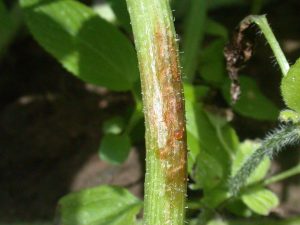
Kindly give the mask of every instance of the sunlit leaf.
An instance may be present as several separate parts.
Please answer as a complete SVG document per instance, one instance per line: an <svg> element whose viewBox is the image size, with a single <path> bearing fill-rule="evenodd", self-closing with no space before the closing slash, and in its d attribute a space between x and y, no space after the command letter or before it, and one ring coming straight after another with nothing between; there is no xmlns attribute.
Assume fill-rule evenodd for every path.
<svg viewBox="0 0 300 225"><path fill-rule="evenodd" d="M68 70L76 76L83 80L97 85L101 85L113 90L122 91L131 89L138 76L138 72L136 54L132 45L128 39L119 31L113 25L102 19L91 9L76 1L70 0L21 0L21 5L25 14L26 21L34 38Z"/></svg>
<svg viewBox="0 0 300 225"><path fill-rule="evenodd" d="M59 223L61 225L123 225L136 224L136 216L143 203L125 189L119 187L105 186L99 186L101 187L92 188L69 194L60 199L58 207Z"/></svg>
<svg viewBox="0 0 300 225"><path fill-rule="evenodd" d="M258 214L263 215L268 215L272 209L278 206L279 202L278 198L274 193L269 190L259 187L250 190L245 193L242 194L241 198L242 200L250 209Z"/></svg>
<svg viewBox="0 0 300 225"><path fill-rule="evenodd" d="M300 60L299 58L296 62L290 69L285 77L283 77L281 85L281 90L284 101L287 106L292 109L299 113L300 113Z"/></svg>

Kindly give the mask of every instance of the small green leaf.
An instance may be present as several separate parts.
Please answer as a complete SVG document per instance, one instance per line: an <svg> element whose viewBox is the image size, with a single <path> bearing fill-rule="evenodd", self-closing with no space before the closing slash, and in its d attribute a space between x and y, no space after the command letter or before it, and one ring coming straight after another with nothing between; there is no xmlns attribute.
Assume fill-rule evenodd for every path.
<svg viewBox="0 0 300 225"><path fill-rule="evenodd" d="M226 205L226 208L231 212L239 216L248 217L250 217L253 213L242 201L241 199L234 199L233 201L229 201Z"/></svg>
<svg viewBox="0 0 300 225"><path fill-rule="evenodd" d="M114 164L120 164L124 162L127 158L130 150L131 144L129 136L126 134L120 135L106 134L102 139L99 150L99 154L101 159L111 163Z"/></svg>
<svg viewBox="0 0 300 225"><path fill-rule="evenodd" d="M64 67L76 76L83 80L97 85L101 85L113 90L122 91L131 89L138 77L138 71L136 54L132 45L126 37L111 24L101 18L91 9L76 1L70 0L21 0L20 2L24 12L26 20L31 32L39 43L60 62L62 63Z"/></svg>
<svg viewBox="0 0 300 225"><path fill-rule="evenodd" d="M299 123L300 121L300 114L292 110L283 110L280 112L279 119L282 122L288 123L287 122Z"/></svg>
<svg viewBox="0 0 300 225"><path fill-rule="evenodd" d="M282 78L281 88L281 92L285 103L289 108L294 110L299 113L300 113L300 59L298 59L294 65L290 68L286 76Z"/></svg>
<svg viewBox="0 0 300 225"><path fill-rule="evenodd" d="M117 116L112 118L111 118L103 123L103 127L102 128L104 133L107 134L113 134L117 135L121 133L123 131L125 124L125 123L122 117Z"/></svg>
<svg viewBox="0 0 300 225"><path fill-rule="evenodd" d="M279 114L278 108L269 99L265 97L259 89L254 80L250 78L245 76L241 76L240 78L241 90L241 94L240 98L237 103L233 105L233 109L240 114L244 116L256 119L263 120L276 120ZM223 95L228 103L231 104L230 89L230 82L231 81L227 80L222 88Z"/></svg>
<svg viewBox="0 0 300 225"><path fill-rule="evenodd" d="M201 55L198 69L200 73L204 80L210 83L214 84L219 85L223 82L225 75L225 65L223 53L225 42L223 39L218 39L210 44L209 46L205 48Z"/></svg>
<svg viewBox="0 0 300 225"><path fill-rule="evenodd" d="M60 199L58 208L59 216L59 224L64 225L123 225L136 224L136 216L142 206L142 202L139 200L125 189L119 187L105 186L99 186L101 187L92 188L69 194Z"/></svg>
<svg viewBox="0 0 300 225"><path fill-rule="evenodd" d="M242 200L250 209L258 214L263 215L268 215L271 209L272 209L278 206L279 202L278 198L274 193L269 190L261 188L262 187L258 187L247 191L248 192L242 194L241 198Z"/></svg>
<svg viewBox="0 0 300 225"><path fill-rule="evenodd" d="M207 34L212 35L223 38L225 40L229 39L228 38L228 32L225 26L222 25L222 24L208 18L207 17L205 24L205 31Z"/></svg>
<svg viewBox="0 0 300 225"><path fill-rule="evenodd" d="M232 164L232 172L233 176L235 175L242 166L253 153L253 152L259 148L260 144L256 142L248 140L247 140L240 144L234 160ZM266 175L270 167L271 163L269 158L265 158L253 172L249 178L247 180L247 184L251 184L259 181L263 179Z"/></svg>
<svg viewBox="0 0 300 225"><path fill-rule="evenodd" d="M131 27L129 14L127 8L126 1L124 0L107 0L108 4L109 3L117 18L117 23L121 25L128 33L130 33L132 32L132 28Z"/></svg>
<svg viewBox="0 0 300 225"><path fill-rule="evenodd" d="M235 134L227 124L222 127L216 127L210 120L200 104L186 100L186 107L187 129L189 149L191 149L192 159L190 159L189 163L196 163L197 172L195 174L195 178L193 174L190 174L196 183L193 187L197 188L201 187L208 188L215 187L225 181L230 174L230 171L228 165L230 162L231 154L235 152L235 148L237 137L233 137ZM189 172L194 165L189 165ZM213 179L205 179L205 176L208 176ZM212 169L214 164L217 168ZM197 157L196 162L192 161ZM205 159L208 160L206 163Z"/></svg>

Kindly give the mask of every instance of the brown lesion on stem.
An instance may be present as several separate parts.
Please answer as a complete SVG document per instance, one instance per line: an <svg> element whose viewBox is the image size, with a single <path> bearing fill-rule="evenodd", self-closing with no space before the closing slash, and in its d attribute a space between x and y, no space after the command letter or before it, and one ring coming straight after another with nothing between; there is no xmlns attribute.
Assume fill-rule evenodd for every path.
<svg viewBox="0 0 300 225"><path fill-rule="evenodd" d="M247 32L252 22L250 19L245 19L236 27L234 32L230 43L225 46L224 51L224 55L226 60L228 73L231 80L231 96L233 105L237 101L241 93L239 81L238 77L238 73L244 66L247 61L251 58L253 54L254 42L255 37L252 32Z"/></svg>
<svg viewBox="0 0 300 225"><path fill-rule="evenodd" d="M186 136L184 102L182 87L181 72L178 55L177 44L175 38L166 26L158 23L155 28L154 42L156 43L156 50L155 54L156 56L157 78L159 81L163 101L163 121L166 125L168 134L166 143L164 147L157 150L156 154L160 160L162 168L166 171L165 174L167 183L166 188L166 192L176 200L176 193L179 194L185 191L187 179L186 164L186 157L187 153Z"/></svg>

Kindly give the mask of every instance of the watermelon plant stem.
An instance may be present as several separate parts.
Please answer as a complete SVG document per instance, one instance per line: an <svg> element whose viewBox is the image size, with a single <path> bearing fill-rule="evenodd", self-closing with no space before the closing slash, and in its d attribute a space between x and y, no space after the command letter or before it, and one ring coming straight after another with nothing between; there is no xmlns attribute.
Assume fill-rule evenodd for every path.
<svg viewBox="0 0 300 225"><path fill-rule="evenodd" d="M267 20L265 15L250 15L243 20L245 21L249 21L256 24L261 30L270 46L278 63L280 68L283 75L284 76L286 75L290 67L288 62L276 38Z"/></svg>
<svg viewBox="0 0 300 225"><path fill-rule="evenodd" d="M187 180L186 163L187 154L185 121L184 102L181 75L176 37L169 0L127 0L127 4L133 30L136 49L138 57L140 74L142 89L146 132L145 136L146 140L146 166L145 189L144 220L146 225L180 225L184 224L186 197L186 184Z"/></svg>

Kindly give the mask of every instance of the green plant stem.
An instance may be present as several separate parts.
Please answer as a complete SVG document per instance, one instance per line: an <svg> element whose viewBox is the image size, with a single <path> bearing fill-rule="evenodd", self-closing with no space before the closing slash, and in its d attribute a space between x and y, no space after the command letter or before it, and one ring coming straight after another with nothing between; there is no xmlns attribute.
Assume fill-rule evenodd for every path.
<svg viewBox="0 0 300 225"><path fill-rule="evenodd" d="M185 211L187 174L186 169L186 157L187 153L186 138L185 117L180 66L179 64L178 49L171 11L169 4L169 0L127 0L127 5L131 20L139 63L143 100L146 134L146 166L145 189L144 220L146 225L180 225L184 224Z"/></svg>
<svg viewBox="0 0 300 225"><path fill-rule="evenodd" d="M229 187L231 194L236 195L239 191L241 187L245 184L248 178L255 169L265 157L271 158L275 155L279 153L284 147L295 144L299 143L300 139L300 127L296 125L286 125L279 128L274 131L265 138L261 145L246 161L242 166L240 170L229 180Z"/></svg>
<svg viewBox="0 0 300 225"><path fill-rule="evenodd" d="M182 59L183 73L187 82L192 82L194 78L198 60L198 55L200 45L204 36L205 28L204 24L206 19L206 0L193 0L190 5L190 9L185 22L185 29L183 39L183 51L184 53Z"/></svg>
<svg viewBox="0 0 300 225"><path fill-rule="evenodd" d="M264 185L268 185L273 183L278 182L282 180L286 179L295 175L300 174L300 164L296 166L283 172L273 176L269 178L263 182Z"/></svg>
<svg viewBox="0 0 300 225"><path fill-rule="evenodd" d="M286 75L290 67L288 62L279 44L276 39L268 22L265 15L259 15L261 16L255 15L251 15L247 17L246 17L244 21L248 20L258 25L264 35L272 50L279 65L283 75L284 76Z"/></svg>

